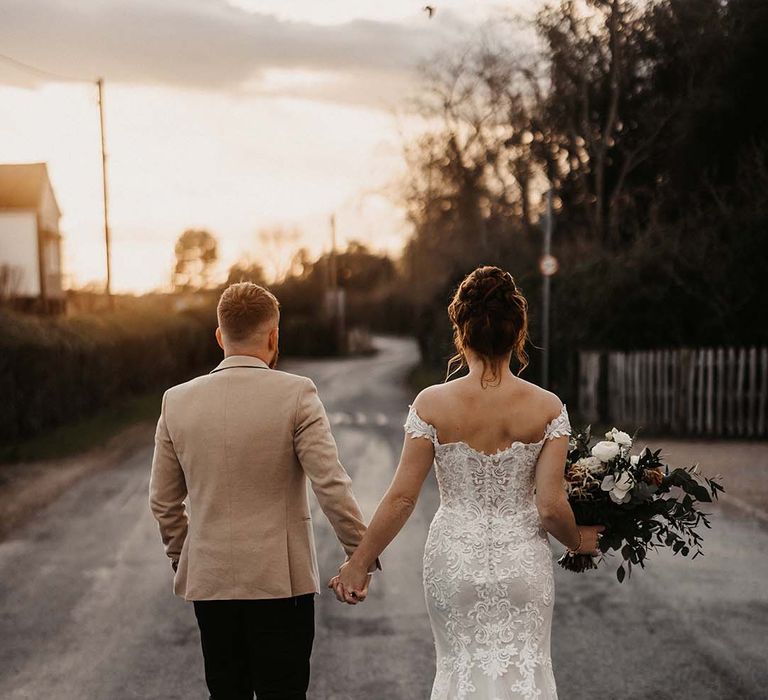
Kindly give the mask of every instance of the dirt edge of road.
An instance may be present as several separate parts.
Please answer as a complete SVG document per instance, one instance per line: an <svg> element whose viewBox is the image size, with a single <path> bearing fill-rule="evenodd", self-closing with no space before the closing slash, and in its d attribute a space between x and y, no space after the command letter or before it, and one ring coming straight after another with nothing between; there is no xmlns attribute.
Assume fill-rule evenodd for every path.
<svg viewBox="0 0 768 700"><path fill-rule="evenodd" d="M151 443L154 426L151 422L143 421L126 427L113 436L104 445L67 458L10 464L0 467L0 541L8 537L11 531L53 501L65 490L85 476L94 472L110 469L139 449Z"/></svg>

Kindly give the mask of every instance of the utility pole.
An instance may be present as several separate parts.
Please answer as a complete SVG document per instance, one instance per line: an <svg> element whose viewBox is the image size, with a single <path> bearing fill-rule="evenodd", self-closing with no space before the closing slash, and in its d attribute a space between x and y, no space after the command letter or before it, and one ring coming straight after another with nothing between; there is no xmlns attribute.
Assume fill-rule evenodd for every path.
<svg viewBox="0 0 768 700"><path fill-rule="evenodd" d="M335 214L331 214L330 221L331 243L329 281L331 290L335 293L338 288L337 252L336 235L336 221Z"/></svg>
<svg viewBox="0 0 768 700"><path fill-rule="evenodd" d="M554 222L552 204L552 190L549 189L546 196L546 209L543 224L543 249L539 267L543 278L542 283L542 369L541 382L543 388L548 388L549 382L550 316L551 288L551 277L558 271L558 261L551 253L551 242Z"/></svg>
<svg viewBox="0 0 768 700"><path fill-rule="evenodd" d="M108 191L107 172L107 158L105 138L104 113L103 78L99 78L96 83L98 88L98 98L102 167L103 210L104 220L105 251L106 255L106 284L105 291L108 301L110 309L114 309L114 299L112 295L111 250L111 237L109 223Z"/></svg>
<svg viewBox="0 0 768 700"><path fill-rule="evenodd" d="M345 312L345 290L339 287L338 278L337 244L336 237L336 220L335 215L330 216L331 249L330 253L328 305L331 312L331 317L335 332L338 352L344 353L346 349Z"/></svg>

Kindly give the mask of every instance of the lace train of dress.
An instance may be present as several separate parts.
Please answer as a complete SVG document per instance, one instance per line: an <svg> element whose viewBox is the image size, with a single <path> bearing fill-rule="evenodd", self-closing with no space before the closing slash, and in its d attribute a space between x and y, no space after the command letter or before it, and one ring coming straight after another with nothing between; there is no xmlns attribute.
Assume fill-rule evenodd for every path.
<svg viewBox="0 0 768 700"><path fill-rule="evenodd" d="M430 700L556 700L557 695L550 654L550 637L554 595L552 555L534 503L534 474L537 458L546 440L571 433L565 405L559 416L547 425L543 439L535 443L516 442L493 455L482 453L461 442L439 444L436 429L421 419L411 406L404 430L413 438L427 438L433 442L441 503L430 527L424 555L424 583L426 602L435 641L437 668Z"/></svg>

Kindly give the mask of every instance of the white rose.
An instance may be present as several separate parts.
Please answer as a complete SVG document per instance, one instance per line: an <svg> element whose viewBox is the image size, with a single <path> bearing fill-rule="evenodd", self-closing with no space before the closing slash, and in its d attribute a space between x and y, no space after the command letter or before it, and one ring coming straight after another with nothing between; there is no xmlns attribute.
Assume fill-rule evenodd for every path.
<svg viewBox="0 0 768 700"><path fill-rule="evenodd" d="M606 433L606 438L613 441L623 447L632 447L632 440L629 434L614 427L612 430Z"/></svg>
<svg viewBox="0 0 768 700"><path fill-rule="evenodd" d="M608 462L618 456L620 449L619 445L617 443L609 441L602 441L594 445L591 451L591 455L604 462Z"/></svg>
<svg viewBox="0 0 768 700"><path fill-rule="evenodd" d="M603 480L601 484L601 490L609 492L610 499L618 504L625 503L631 500L631 491L635 484L633 478L626 472L621 472L617 478L612 475L607 475Z"/></svg>
<svg viewBox="0 0 768 700"><path fill-rule="evenodd" d="M605 467L602 461L596 457L593 456L589 457L584 457L579 459L575 464L575 466L579 466L592 473L597 472L604 471Z"/></svg>
<svg viewBox="0 0 768 700"><path fill-rule="evenodd" d="M630 458L630 462L634 467L638 464L640 457L639 455L632 455Z"/></svg>

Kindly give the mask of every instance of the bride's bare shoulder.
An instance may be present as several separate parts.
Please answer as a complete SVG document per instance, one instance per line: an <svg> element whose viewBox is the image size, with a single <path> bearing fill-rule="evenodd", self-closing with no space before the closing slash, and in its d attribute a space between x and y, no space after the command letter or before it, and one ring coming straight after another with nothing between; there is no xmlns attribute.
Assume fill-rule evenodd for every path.
<svg viewBox="0 0 768 700"><path fill-rule="evenodd" d="M446 399L450 394L448 384L442 383L429 386L422 390L415 398L412 405L422 419L429 423L432 423Z"/></svg>
<svg viewBox="0 0 768 700"><path fill-rule="evenodd" d="M467 397L466 388L459 380L451 382L432 385L421 391L414 400L412 405L421 419L433 425L440 423L442 418L459 408ZM562 410L564 404L556 394L528 381L517 378L518 384L508 396L510 401L521 401L525 403L527 412L543 417L548 422L558 417Z"/></svg>
<svg viewBox="0 0 768 700"><path fill-rule="evenodd" d="M522 387L530 402L537 407L540 412L549 420L556 418L561 413L563 406L562 400L554 393L526 380L519 379Z"/></svg>

